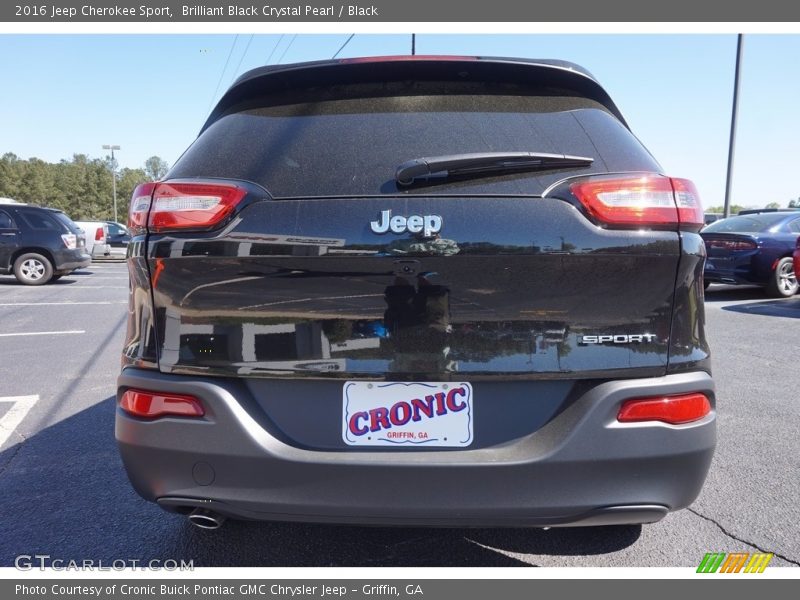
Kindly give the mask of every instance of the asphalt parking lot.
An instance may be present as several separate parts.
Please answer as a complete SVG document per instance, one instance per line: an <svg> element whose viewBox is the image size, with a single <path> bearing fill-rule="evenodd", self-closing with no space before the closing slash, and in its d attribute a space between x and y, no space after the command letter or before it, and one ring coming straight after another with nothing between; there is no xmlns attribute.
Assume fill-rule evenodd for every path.
<svg viewBox="0 0 800 600"><path fill-rule="evenodd" d="M366 528L311 525L230 522L217 532L204 532L140 499L129 485L116 450L113 433L115 383L126 318L127 272L123 263L96 264L44 287L22 287L12 277L0 276L0 566L12 566L18 554L46 554L66 560L191 559L200 566L696 566L706 552L773 552L772 566L800 566L800 454L797 347L800 336L800 299L768 300L758 288L710 287L706 311L719 399L719 445L705 488L692 508L671 514L658 524L636 527L530 530Z"/></svg>

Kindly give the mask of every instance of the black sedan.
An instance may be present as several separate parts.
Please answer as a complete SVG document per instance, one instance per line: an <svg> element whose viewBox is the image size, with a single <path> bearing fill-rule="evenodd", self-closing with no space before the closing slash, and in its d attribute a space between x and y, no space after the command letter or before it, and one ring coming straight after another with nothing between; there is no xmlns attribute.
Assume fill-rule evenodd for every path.
<svg viewBox="0 0 800 600"><path fill-rule="evenodd" d="M800 233L800 212L779 211L744 214L714 222L701 232L707 251L704 275L706 286L711 283L740 284L753 284L763 286L769 295L777 297L790 297L798 291L798 283L792 260L792 255Z"/></svg>

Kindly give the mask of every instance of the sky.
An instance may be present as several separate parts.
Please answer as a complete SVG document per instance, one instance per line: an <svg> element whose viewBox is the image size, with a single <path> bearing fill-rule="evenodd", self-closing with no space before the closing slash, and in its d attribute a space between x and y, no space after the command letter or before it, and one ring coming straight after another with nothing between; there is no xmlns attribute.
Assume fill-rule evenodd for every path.
<svg viewBox="0 0 800 600"><path fill-rule="evenodd" d="M115 156L121 167L139 168L153 154L172 164L192 142L216 101L239 74L261 65L331 58L347 41L349 34L306 35L248 34L207 35L183 34L157 35L0 34L0 73L3 83L0 93L0 155L10 151L22 158L36 157L53 163L77 153L105 157L104 143L122 146ZM737 37L732 34L627 34L443 35L423 34L416 37L416 53L553 58L572 61L590 70L618 105L632 130L671 176L690 178L696 183L706 207L723 205ZM800 35L747 34L744 43L732 203L759 207L773 201L784 205L800 195L796 174L800 163ZM356 35L340 50L339 57L410 54L410 35Z"/></svg>

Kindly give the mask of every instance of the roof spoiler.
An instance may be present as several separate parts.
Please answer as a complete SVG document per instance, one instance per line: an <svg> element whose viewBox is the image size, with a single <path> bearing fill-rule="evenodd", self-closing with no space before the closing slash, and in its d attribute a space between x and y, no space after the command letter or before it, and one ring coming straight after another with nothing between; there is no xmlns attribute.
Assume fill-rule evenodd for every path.
<svg viewBox="0 0 800 600"><path fill-rule="evenodd" d="M249 100L272 93L318 86L413 80L452 81L476 80L500 83L535 83L542 86L570 90L579 95L599 102L627 128L627 122L606 91L587 70L570 62L554 60L453 56L402 56L352 58L260 67L247 72L237 79L218 102L201 129L200 134L221 117Z"/></svg>

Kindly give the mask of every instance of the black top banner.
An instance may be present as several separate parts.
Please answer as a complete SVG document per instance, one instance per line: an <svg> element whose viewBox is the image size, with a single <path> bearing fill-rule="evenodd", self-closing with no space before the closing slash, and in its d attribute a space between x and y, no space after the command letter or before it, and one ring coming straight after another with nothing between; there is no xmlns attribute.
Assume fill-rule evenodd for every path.
<svg viewBox="0 0 800 600"><path fill-rule="evenodd" d="M762 0L756 3L740 3L705 0L672 0L668 2L645 2L641 0L574 0L557 3L547 0L493 0L489 2L474 0L352 0L348 3L328 2L259 1L195 2L125 0L115 1L58 0L51 2L18 0L0 5L0 20L14 22L330 22L672 22L800 22L800 3L783 0Z"/></svg>

